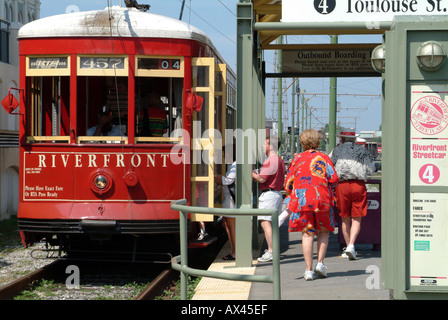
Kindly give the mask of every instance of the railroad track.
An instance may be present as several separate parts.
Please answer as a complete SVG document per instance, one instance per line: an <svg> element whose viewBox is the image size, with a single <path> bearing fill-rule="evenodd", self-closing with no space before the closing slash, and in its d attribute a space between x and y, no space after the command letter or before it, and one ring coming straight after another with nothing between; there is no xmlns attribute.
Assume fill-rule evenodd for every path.
<svg viewBox="0 0 448 320"><path fill-rule="evenodd" d="M65 273L66 268L70 263L66 260L57 260L49 264L22 277L0 288L0 300L12 300L23 291L32 289L33 285L43 279L52 279L58 274ZM161 295L164 290L169 286L172 281L178 279L179 275L176 271L169 269L163 271L151 281L149 285L143 290L138 295L134 300L152 300L156 297Z"/></svg>

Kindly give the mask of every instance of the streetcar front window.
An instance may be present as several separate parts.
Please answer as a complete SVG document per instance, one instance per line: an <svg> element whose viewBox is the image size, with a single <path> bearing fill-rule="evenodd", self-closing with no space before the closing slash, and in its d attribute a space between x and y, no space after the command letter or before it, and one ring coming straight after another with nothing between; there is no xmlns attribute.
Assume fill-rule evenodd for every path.
<svg viewBox="0 0 448 320"><path fill-rule="evenodd" d="M26 111L27 123L26 130L27 140L29 143L40 142L70 142L70 114L69 110L70 102L70 78L67 76L34 76L32 77L27 77L27 100Z"/></svg>
<svg viewBox="0 0 448 320"><path fill-rule="evenodd" d="M110 77L80 76L77 80L77 120L78 142L83 143L100 142L104 141L111 142L124 142L123 138L128 135L128 81L127 77Z"/></svg>

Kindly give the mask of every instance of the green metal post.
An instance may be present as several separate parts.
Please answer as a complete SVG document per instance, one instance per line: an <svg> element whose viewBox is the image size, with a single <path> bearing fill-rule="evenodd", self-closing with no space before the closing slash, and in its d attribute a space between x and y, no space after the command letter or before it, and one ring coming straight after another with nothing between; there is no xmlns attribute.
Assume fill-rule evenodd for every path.
<svg viewBox="0 0 448 320"><path fill-rule="evenodd" d="M278 215L276 209L231 209L219 208L197 207L188 207L186 199L171 202L171 209L179 211L180 215L181 249L181 256L172 257L171 265L174 270L181 272L181 296L182 300L187 300L187 274L195 276L199 276L238 281L263 282L273 283L274 299L281 300L280 263L280 232L278 224ZM272 216L273 232L273 276L249 275L237 274L218 272L191 268L186 264L188 252L187 247L187 219L186 213L193 212L210 214L215 215L232 215L246 217L264 215L268 215Z"/></svg>
<svg viewBox="0 0 448 320"><path fill-rule="evenodd" d="M180 223L179 221L180 229L180 240L181 266L188 266L188 247L187 224L187 212L180 212ZM181 271L180 275L181 285L181 299L186 301L187 297L187 285L188 280L186 272ZM186 205L186 201L181 203Z"/></svg>
<svg viewBox="0 0 448 320"><path fill-rule="evenodd" d="M291 137L290 141L291 147L290 152L291 150L291 157L293 157L295 150L295 130L294 126L295 110L295 94L296 96L295 87L293 83L291 93L292 91L292 104L291 123Z"/></svg>
<svg viewBox="0 0 448 320"><path fill-rule="evenodd" d="M283 133L282 126L282 100L283 93L282 82L283 78L278 78L278 137L280 141L281 145L278 151L280 155L281 153L283 143L282 131ZM278 50L278 73L281 74L282 72L282 50ZM281 36L278 40L278 44L281 45L283 42L283 36Z"/></svg>
<svg viewBox="0 0 448 320"><path fill-rule="evenodd" d="M280 249L279 232L280 234L278 215L275 213L272 217L272 225L273 235L272 239L273 253L273 269L274 299L279 300L281 299L280 271Z"/></svg>
<svg viewBox="0 0 448 320"><path fill-rule="evenodd" d="M337 78L333 77L330 80L330 99L329 122L329 147L328 151L331 152L336 145L336 130L337 108ZM331 44L338 44L338 37L334 34L331 38Z"/></svg>
<svg viewBox="0 0 448 320"><path fill-rule="evenodd" d="M302 113L301 122L301 131L302 133L305 129L305 100L304 95L302 95L301 108ZM302 147L299 142L300 148L301 152L302 151Z"/></svg>
<svg viewBox="0 0 448 320"><path fill-rule="evenodd" d="M297 80L297 85L295 90L297 94L297 123L298 133L300 136L300 118L299 113L300 105L300 83L298 78ZM299 139L299 135L297 138L297 145L296 143L297 148L296 149L298 154L300 152L301 148Z"/></svg>
<svg viewBox="0 0 448 320"><path fill-rule="evenodd" d="M254 62L253 31L253 7L251 1L241 1L237 5L237 128L242 132L247 132L253 128L254 117L258 114L254 109L253 98L253 74ZM247 142L243 141L244 135L238 135L237 140L236 150L237 156L236 202L236 208L252 208L252 164L249 163L249 154L252 146L247 146ZM236 217L236 263L238 267L249 267L252 265L251 234L252 223L250 217Z"/></svg>

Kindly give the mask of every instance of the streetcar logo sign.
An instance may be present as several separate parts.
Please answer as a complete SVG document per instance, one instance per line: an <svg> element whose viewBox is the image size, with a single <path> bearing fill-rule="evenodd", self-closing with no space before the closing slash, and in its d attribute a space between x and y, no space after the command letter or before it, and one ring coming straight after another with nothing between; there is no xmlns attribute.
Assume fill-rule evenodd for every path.
<svg viewBox="0 0 448 320"><path fill-rule="evenodd" d="M435 135L440 133L447 127L448 123L448 106L443 100L436 96L426 96L416 101L412 107L411 114L411 121L415 129L421 133L427 135Z"/></svg>

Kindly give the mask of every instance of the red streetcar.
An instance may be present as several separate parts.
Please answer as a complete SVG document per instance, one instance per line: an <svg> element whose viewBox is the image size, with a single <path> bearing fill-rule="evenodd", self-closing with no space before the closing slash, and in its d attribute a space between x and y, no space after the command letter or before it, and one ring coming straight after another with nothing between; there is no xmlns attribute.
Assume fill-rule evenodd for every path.
<svg viewBox="0 0 448 320"><path fill-rule="evenodd" d="M199 30L181 21L135 9L110 7L103 10L57 15L32 22L22 27L19 33L20 73L19 103L20 129L20 191L18 216L19 230L25 247L44 238L48 243L59 245L61 250L69 251L86 245L90 248L108 243L132 245L135 251L135 241L149 235L175 235L179 233L178 213L170 209L171 201L186 198L193 205L216 207L216 192L213 180L214 174L224 170L224 162L214 160L214 150L221 150L220 137L215 137L216 133L235 126L235 76L226 66L206 35ZM210 221L210 217L191 215L191 221ZM209 161L195 161L193 156L198 153ZM162 241L155 240L150 245L156 248Z"/></svg>

